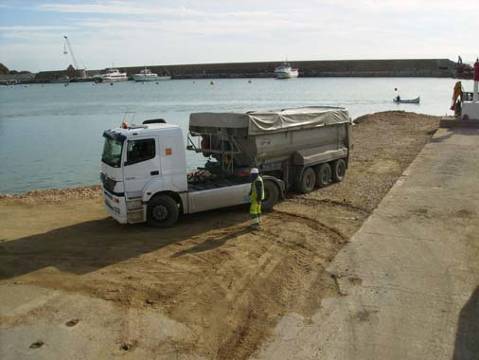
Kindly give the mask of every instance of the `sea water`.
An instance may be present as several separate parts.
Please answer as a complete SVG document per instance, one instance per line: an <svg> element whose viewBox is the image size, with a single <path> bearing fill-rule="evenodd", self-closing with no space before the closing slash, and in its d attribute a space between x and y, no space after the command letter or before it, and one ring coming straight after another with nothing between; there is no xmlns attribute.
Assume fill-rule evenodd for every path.
<svg viewBox="0 0 479 360"><path fill-rule="evenodd" d="M118 127L125 118L131 123L141 123L144 119L160 118L182 127L186 138L190 113L205 111L235 111L264 110L313 105L346 106L353 118L366 114L388 110L403 110L436 115L445 115L450 107L454 79L417 78L300 78L288 80L260 79L224 79L206 80L175 80L145 83L125 82L111 84L73 83L68 86L59 84L0 86L0 193L18 193L35 189L54 188L98 184L103 140L102 134L105 129ZM393 104L394 88L398 88L402 98L414 98L421 95L421 104ZM192 152L187 152L187 158L190 169L200 165L205 160ZM472 89L472 81L463 81L467 91Z"/></svg>

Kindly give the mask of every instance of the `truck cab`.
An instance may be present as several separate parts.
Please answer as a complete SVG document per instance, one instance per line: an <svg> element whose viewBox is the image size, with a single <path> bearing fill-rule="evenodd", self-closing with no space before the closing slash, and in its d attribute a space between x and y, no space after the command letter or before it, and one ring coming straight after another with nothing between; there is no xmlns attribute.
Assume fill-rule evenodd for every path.
<svg viewBox="0 0 479 360"><path fill-rule="evenodd" d="M100 174L105 205L108 213L121 224L146 222L157 227L165 227L173 225L181 214L186 214L242 204L249 202L248 194L250 189L248 176L232 179L216 179L200 183L188 180L184 138L181 128L175 125L146 121L142 124L107 130L103 133L104 143Z"/></svg>
<svg viewBox="0 0 479 360"><path fill-rule="evenodd" d="M103 137L105 138L101 166L101 178L104 197L106 207L111 216L121 223L132 223L145 221L147 209L145 205L153 195L162 192L171 192L180 195L188 190L186 170L185 150L182 131L178 126L164 123L154 123L104 131Z"/></svg>

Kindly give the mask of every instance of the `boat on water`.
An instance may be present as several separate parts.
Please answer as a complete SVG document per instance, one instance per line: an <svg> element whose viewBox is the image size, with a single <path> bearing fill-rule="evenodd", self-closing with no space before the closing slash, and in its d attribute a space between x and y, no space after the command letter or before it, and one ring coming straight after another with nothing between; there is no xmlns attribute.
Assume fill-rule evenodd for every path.
<svg viewBox="0 0 479 360"><path fill-rule="evenodd" d="M419 104L420 102L420 97L419 97L412 99L402 99L397 97L393 99L393 103L394 102L398 104L402 103L407 104Z"/></svg>
<svg viewBox="0 0 479 360"><path fill-rule="evenodd" d="M142 69L139 73L133 75L133 79L138 82L150 81L169 80L171 79L171 76L167 75L159 75L155 73L151 72L151 70L145 67L146 68Z"/></svg>
<svg viewBox="0 0 479 360"><path fill-rule="evenodd" d="M107 68L105 72L101 77L102 81L104 82L108 82L127 81L128 77L126 72L121 72L117 69L113 68Z"/></svg>
<svg viewBox="0 0 479 360"><path fill-rule="evenodd" d="M298 68L294 68L288 63L286 62L276 67L274 73L276 78L279 79L284 79L297 78L299 74L299 72Z"/></svg>

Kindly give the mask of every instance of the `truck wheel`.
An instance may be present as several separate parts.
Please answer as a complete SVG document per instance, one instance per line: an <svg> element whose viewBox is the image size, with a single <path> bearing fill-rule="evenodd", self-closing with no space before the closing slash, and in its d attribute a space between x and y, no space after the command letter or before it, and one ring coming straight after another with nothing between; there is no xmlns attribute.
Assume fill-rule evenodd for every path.
<svg viewBox="0 0 479 360"><path fill-rule="evenodd" d="M298 184L298 190L299 192L304 194L309 193L314 190L314 189L316 182L316 174L314 170L310 167L309 167L304 170L300 180Z"/></svg>
<svg viewBox="0 0 479 360"><path fill-rule="evenodd" d="M167 195L158 195L151 199L148 204L147 211L147 218L148 224L157 227L169 227L176 223L179 215L179 210L178 205L174 199Z"/></svg>
<svg viewBox="0 0 479 360"><path fill-rule="evenodd" d="M333 181L336 182L341 182L344 178L346 170L346 163L344 159L337 159L333 164Z"/></svg>
<svg viewBox="0 0 479 360"><path fill-rule="evenodd" d="M318 165L315 167L316 173L316 186L321 187L327 186L327 185L331 183L332 177L332 171L331 166L327 163L323 163L325 164Z"/></svg>
<svg viewBox="0 0 479 360"><path fill-rule="evenodd" d="M270 181L266 180L265 182L264 180L264 186L265 198L262 202L262 209L266 211L269 211L273 209L274 205L278 202L279 198L279 190L277 185L272 181Z"/></svg>

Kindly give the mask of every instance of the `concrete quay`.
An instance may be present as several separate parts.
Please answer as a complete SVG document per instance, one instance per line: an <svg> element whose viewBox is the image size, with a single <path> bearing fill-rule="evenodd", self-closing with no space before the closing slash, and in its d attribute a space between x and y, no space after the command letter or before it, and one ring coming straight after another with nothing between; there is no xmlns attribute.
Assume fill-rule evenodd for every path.
<svg viewBox="0 0 479 360"><path fill-rule="evenodd" d="M320 311L308 319L296 314L290 314L283 318L275 329L273 340L257 354L256 359L375 359L460 360L479 359L479 128L440 128L358 232L333 261L328 270L336 280L340 296L323 300Z"/></svg>

